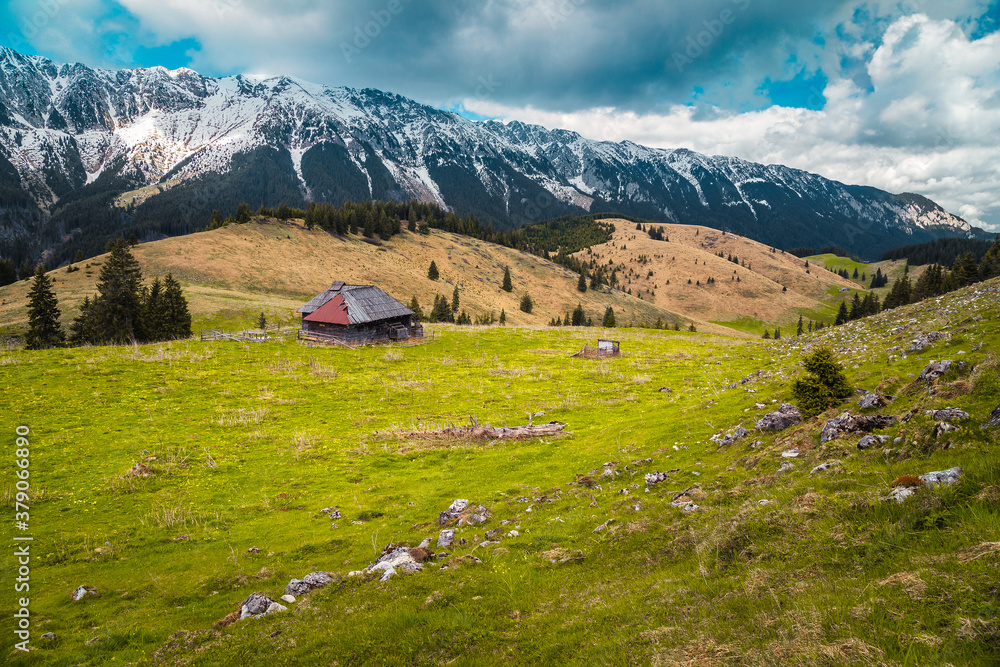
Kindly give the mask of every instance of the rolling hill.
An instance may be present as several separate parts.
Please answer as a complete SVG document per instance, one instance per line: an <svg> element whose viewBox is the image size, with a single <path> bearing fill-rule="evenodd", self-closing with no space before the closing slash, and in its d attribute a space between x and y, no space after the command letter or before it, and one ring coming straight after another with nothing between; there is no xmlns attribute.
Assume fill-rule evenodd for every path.
<svg viewBox="0 0 1000 667"><path fill-rule="evenodd" d="M791 322L800 314L829 321L839 298L851 298L840 288L864 288L814 264L807 274L804 260L744 238L703 227L664 224L669 241L658 241L635 229L636 223L618 219L602 221L614 225L613 240L576 253L578 260L614 266L620 273L619 289L577 291L578 275L542 257L435 229L430 235L404 233L387 242L374 244L355 236L339 237L318 229L308 231L300 221L283 222L258 218L249 223L141 244L133 251L148 277L173 273L189 295L195 328L252 326L261 311L270 323L296 323L295 308L335 280L378 285L407 305L414 296L428 314L437 295L450 299L457 284L461 306L473 319L504 311L511 324L541 325L564 317L580 303L589 318L599 323L607 307L614 309L619 326L687 326L692 323L701 331L735 334L734 328L757 332L758 324ZM51 272L65 321L74 316L85 295L92 295L103 256L90 259L76 272L63 268ZM28 280L0 289L0 321L9 329L25 326ZM511 267L514 289L510 294L500 289L505 265ZM522 295L530 294L535 306L530 316L518 309ZM428 280L427 270L432 260L440 270L439 281ZM736 266L716 253L736 254L744 265ZM706 284L707 277L715 277L715 284Z"/></svg>

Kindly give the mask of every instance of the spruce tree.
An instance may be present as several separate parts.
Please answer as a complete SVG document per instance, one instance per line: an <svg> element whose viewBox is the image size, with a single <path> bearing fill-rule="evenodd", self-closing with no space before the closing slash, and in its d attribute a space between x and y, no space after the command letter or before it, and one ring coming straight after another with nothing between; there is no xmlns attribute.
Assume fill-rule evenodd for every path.
<svg viewBox="0 0 1000 667"><path fill-rule="evenodd" d="M267 323L265 316L263 312L261 312L258 319L257 325L260 330L266 330Z"/></svg>
<svg viewBox="0 0 1000 667"><path fill-rule="evenodd" d="M0 286L2 286L16 282L17 278L14 262L10 259L0 260Z"/></svg>
<svg viewBox="0 0 1000 667"><path fill-rule="evenodd" d="M585 293L587 290L587 284L585 272L581 269L578 281L577 288L578 292Z"/></svg>
<svg viewBox="0 0 1000 667"><path fill-rule="evenodd" d="M499 324L502 326L506 324L506 316L505 311L502 307L501 313L499 317Z"/></svg>
<svg viewBox="0 0 1000 667"><path fill-rule="evenodd" d="M804 331L803 324L803 318L801 314L800 316L797 325L796 333L797 337L802 335Z"/></svg>
<svg viewBox="0 0 1000 667"><path fill-rule="evenodd" d="M145 333L142 328L142 280L141 269L130 251L128 244L121 238L111 243L111 251L100 272L97 287L98 293L91 305L91 315L93 319L90 330L95 338L85 342L98 343L120 343L145 340Z"/></svg>
<svg viewBox="0 0 1000 667"><path fill-rule="evenodd" d="M36 264L29 258L25 258L22 262L18 269L18 280L25 280L33 276L36 269Z"/></svg>
<svg viewBox="0 0 1000 667"><path fill-rule="evenodd" d="M847 309L846 302L841 301L838 312L834 324L836 327L845 323L849 320L849 314Z"/></svg>
<svg viewBox="0 0 1000 667"><path fill-rule="evenodd" d="M853 294L852 304L849 311L848 319L853 321L858 319L863 316L860 294L856 292Z"/></svg>
<svg viewBox="0 0 1000 667"><path fill-rule="evenodd" d="M433 281L438 280L439 276L439 272L435 262L432 259L428 272L428 278Z"/></svg>
<svg viewBox="0 0 1000 667"><path fill-rule="evenodd" d="M451 305L451 309L453 313L457 313L459 309L460 301L458 284L454 287Z"/></svg>
<svg viewBox="0 0 1000 667"><path fill-rule="evenodd" d="M851 396L853 390L841 368L834 359L832 351L827 348L820 348L803 361L808 376L794 382L792 389L793 399L805 419L821 413L830 407L837 401Z"/></svg>
<svg viewBox="0 0 1000 667"><path fill-rule="evenodd" d="M171 339L186 338L192 336L191 323L191 318L186 299L183 295L180 285L169 272L164 282L165 320L166 324L165 337Z"/></svg>
<svg viewBox="0 0 1000 667"><path fill-rule="evenodd" d="M509 266L505 268L502 285L502 289L508 293L512 292L513 287L512 282Z"/></svg>
<svg viewBox="0 0 1000 667"><path fill-rule="evenodd" d="M431 320L435 322L454 322L454 317L450 305L447 298L441 295L437 295L435 298L435 302L431 314Z"/></svg>
<svg viewBox="0 0 1000 667"><path fill-rule="evenodd" d="M166 308L167 310L166 298L161 281L157 276L149 288L144 290L142 314L143 327L147 340L161 340L168 337L167 332L169 328Z"/></svg>
<svg viewBox="0 0 1000 667"><path fill-rule="evenodd" d="M612 328L616 326L616 321L613 309L611 306L608 306L605 312L602 322L602 327Z"/></svg>
<svg viewBox="0 0 1000 667"><path fill-rule="evenodd" d="M36 269L32 286L29 293L29 329L25 337L26 348L34 350L60 346L65 342L65 335L59 322L60 313L57 300L52 290L51 282L45 272L44 265L39 264Z"/></svg>
<svg viewBox="0 0 1000 667"><path fill-rule="evenodd" d="M414 294L409 305L409 309L414 312L414 317L418 320L422 320L424 316L416 296Z"/></svg>
<svg viewBox="0 0 1000 667"><path fill-rule="evenodd" d="M533 308L533 303L531 298L529 294L525 293L522 298L520 304L520 311L530 314Z"/></svg>
<svg viewBox="0 0 1000 667"><path fill-rule="evenodd" d="M584 310L581 303L574 310L572 314L572 326L584 326L586 319Z"/></svg>

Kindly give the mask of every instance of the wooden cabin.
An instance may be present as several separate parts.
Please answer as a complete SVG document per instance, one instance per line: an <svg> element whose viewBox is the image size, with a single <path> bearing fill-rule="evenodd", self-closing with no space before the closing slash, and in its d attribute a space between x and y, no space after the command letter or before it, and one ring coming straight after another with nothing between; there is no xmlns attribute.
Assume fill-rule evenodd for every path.
<svg viewBox="0 0 1000 667"><path fill-rule="evenodd" d="M413 320L414 312L376 286L358 285L348 285L343 282L336 282L296 311L302 314L302 329L304 334L325 338L333 338L349 342L375 342L387 340L404 340L412 336L422 336L422 326Z"/></svg>

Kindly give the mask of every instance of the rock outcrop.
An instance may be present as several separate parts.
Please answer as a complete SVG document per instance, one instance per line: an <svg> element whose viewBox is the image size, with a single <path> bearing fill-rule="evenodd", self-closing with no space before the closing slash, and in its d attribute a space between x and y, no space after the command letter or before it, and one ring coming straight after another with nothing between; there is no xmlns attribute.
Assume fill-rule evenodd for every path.
<svg viewBox="0 0 1000 667"><path fill-rule="evenodd" d="M821 442L825 443L835 439L845 434L856 433L867 433L876 429L886 428L896 423L897 417L888 415L851 415L848 411L837 417L827 421L821 432Z"/></svg>
<svg viewBox="0 0 1000 667"><path fill-rule="evenodd" d="M774 431L781 431L801 422L802 419L798 409L793 404L785 403L780 406L778 410L767 414L757 422L756 428L759 430Z"/></svg>

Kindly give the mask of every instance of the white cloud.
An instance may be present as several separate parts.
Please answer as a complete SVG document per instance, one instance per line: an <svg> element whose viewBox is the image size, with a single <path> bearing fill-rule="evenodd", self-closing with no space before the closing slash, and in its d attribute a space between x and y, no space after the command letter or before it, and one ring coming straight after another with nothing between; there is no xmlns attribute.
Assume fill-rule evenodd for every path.
<svg viewBox="0 0 1000 667"><path fill-rule="evenodd" d="M846 183L870 185L893 192L915 192L929 197L975 225L1000 231L1000 67L1000 32L972 42L954 22L915 15L897 19L887 28L881 45L867 53L867 68L874 90L863 90L847 79L831 79L824 93L828 101L822 112L773 106L764 110L740 113L711 108L710 113L677 104L661 114L643 114L606 108L560 113L472 98L463 101L466 109L482 115L574 130L585 136L601 140L630 140L655 147L685 147L708 154L733 155L757 162L782 164L814 172Z"/></svg>

